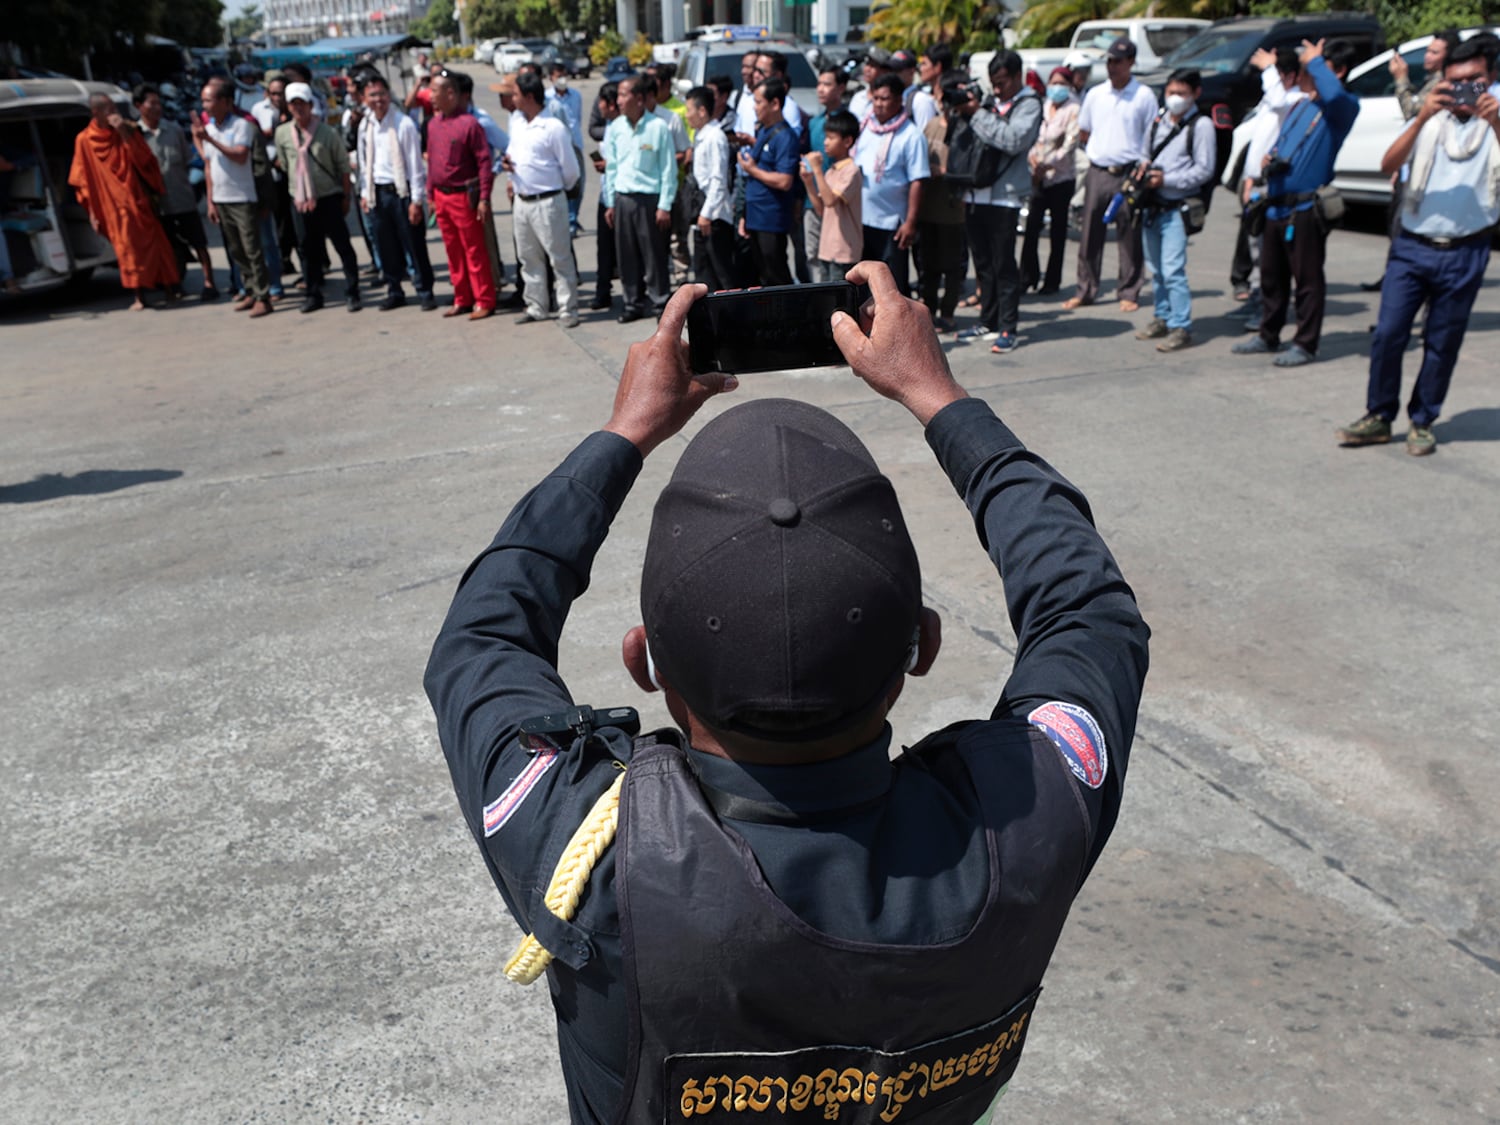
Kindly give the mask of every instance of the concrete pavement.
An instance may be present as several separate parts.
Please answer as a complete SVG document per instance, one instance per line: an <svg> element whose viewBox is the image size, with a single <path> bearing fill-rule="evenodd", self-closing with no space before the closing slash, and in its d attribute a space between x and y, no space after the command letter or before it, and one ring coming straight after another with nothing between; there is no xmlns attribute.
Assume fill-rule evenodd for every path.
<svg viewBox="0 0 1500 1125"><path fill-rule="evenodd" d="M0 1120L561 1122L566 1116L545 986L517 989L498 974L517 937L458 815L420 684L421 668L457 577L520 494L606 417L626 347L651 329L594 315L580 329L446 321L420 311L281 313L254 324L222 304L132 315L112 279L100 278L79 303L55 299L0 310L0 568L8 594L0 704L4 914L0 924ZM1500 607L1492 560L1500 507L1500 290L1482 291L1432 458L1334 447L1333 430L1362 412L1366 340L1384 245L1373 233L1336 232L1323 362L1291 371L1227 354L1239 331L1224 289L1232 230L1223 195L1190 254L1200 346L1163 358L1109 304L1067 315L1052 301L1024 304L1021 350L998 359L980 345L951 349L956 375L1084 490L1154 629L1153 662L1119 828L1064 931L1022 1067L1002 1106L1010 1119L1131 1121L1500 1121L1500 900L1491 851L1499 835ZM923 561L927 599L945 615L945 650L931 678L911 683L894 718L900 741L989 709L1014 655L1000 586L914 422L839 369L745 377L738 397L793 395L829 408L861 434L897 485ZM618 664L653 499L685 441L680 438L649 462L569 623L560 665L579 701L635 704L651 724L667 716L630 686ZM577 246L586 280L593 272L592 228Z"/></svg>

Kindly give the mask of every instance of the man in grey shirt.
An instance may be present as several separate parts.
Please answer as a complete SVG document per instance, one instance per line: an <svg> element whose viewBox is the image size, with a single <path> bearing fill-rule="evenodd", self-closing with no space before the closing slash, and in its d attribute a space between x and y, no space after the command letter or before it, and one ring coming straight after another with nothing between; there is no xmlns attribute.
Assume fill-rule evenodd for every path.
<svg viewBox="0 0 1500 1125"><path fill-rule="evenodd" d="M141 119L143 137L155 156L160 167L165 187L159 218L175 253L180 273L185 277L190 252L195 255L203 271L202 301L214 301L220 295L214 283L212 262L195 195L188 178L188 166L192 153L191 144L181 127L163 117L163 105L159 90L154 85L142 84L133 91L132 100Z"/></svg>
<svg viewBox="0 0 1500 1125"><path fill-rule="evenodd" d="M1191 301L1187 270L1187 251L1189 231L1190 200L1199 202L1198 227L1202 216L1199 192L1215 178L1217 143L1213 123L1197 111L1196 102L1202 86L1198 70L1185 68L1172 72L1165 89L1165 108L1154 123L1147 138L1148 156L1143 184L1151 193L1142 213L1142 238L1145 257L1153 272L1154 318L1135 337L1141 340L1158 340L1157 352L1172 352L1191 345Z"/></svg>

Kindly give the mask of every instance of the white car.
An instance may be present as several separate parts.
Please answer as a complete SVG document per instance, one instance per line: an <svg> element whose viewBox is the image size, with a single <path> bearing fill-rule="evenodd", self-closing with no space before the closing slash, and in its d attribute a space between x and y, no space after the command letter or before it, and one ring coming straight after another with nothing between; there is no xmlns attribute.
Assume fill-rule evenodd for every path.
<svg viewBox="0 0 1500 1125"><path fill-rule="evenodd" d="M495 52L502 40L492 38L479 41L475 46L474 57L475 61L483 63L492 63Z"/></svg>
<svg viewBox="0 0 1500 1125"><path fill-rule="evenodd" d="M493 66L498 74L511 74L517 72L522 65L531 61L533 53L531 48L522 43L507 42L498 46L493 53Z"/></svg>
<svg viewBox="0 0 1500 1125"><path fill-rule="evenodd" d="M1390 58L1399 52L1408 65L1412 90L1418 90L1427 80L1422 58L1433 36L1423 36L1382 52L1351 70L1346 86L1360 99L1360 113L1336 160L1333 184L1349 203L1387 205L1391 194L1390 177L1380 171L1382 157L1407 125L1394 93L1395 81L1389 69ZM1234 191L1242 177L1244 153L1260 110L1251 111L1234 131L1231 152L1222 181L1224 186ZM1459 33L1466 39L1484 29L1470 28Z"/></svg>

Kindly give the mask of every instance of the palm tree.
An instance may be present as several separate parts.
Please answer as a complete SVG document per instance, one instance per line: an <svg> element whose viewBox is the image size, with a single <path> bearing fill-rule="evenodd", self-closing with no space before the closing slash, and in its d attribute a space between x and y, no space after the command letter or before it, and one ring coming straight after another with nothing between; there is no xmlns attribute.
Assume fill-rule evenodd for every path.
<svg viewBox="0 0 1500 1125"><path fill-rule="evenodd" d="M1157 18L1200 18L1212 20L1249 14L1249 0L1122 0L1109 14L1114 18L1152 17Z"/></svg>
<svg viewBox="0 0 1500 1125"><path fill-rule="evenodd" d="M1022 37L1023 44L1029 46L1066 46L1076 25L1087 20L1103 19L1111 15L1120 0L1033 0L1014 27Z"/></svg>
<svg viewBox="0 0 1500 1125"><path fill-rule="evenodd" d="M894 0L877 8L869 19L869 40L889 49L912 48L919 50L932 42L950 43L956 53L963 49L965 42L978 33L995 29L1001 6L993 0Z"/></svg>

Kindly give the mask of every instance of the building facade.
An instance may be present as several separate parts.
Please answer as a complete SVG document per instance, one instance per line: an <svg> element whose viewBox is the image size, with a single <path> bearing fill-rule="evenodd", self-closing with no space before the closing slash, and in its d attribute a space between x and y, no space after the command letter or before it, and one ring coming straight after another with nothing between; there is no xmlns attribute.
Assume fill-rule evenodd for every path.
<svg viewBox="0 0 1500 1125"><path fill-rule="evenodd" d="M331 37L356 37L407 33L413 21L425 15L430 0L264 0L265 21L264 26L271 45L296 45Z"/></svg>
<svg viewBox="0 0 1500 1125"><path fill-rule="evenodd" d="M654 0L616 0L617 28L627 43L640 31L655 43L682 41L690 28L714 24L741 24L765 26L774 31L794 34L813 43L845 42L850 28L860 28L868 19L871 8L869 0L815 0L808 2L780 0Z"/></svg>

